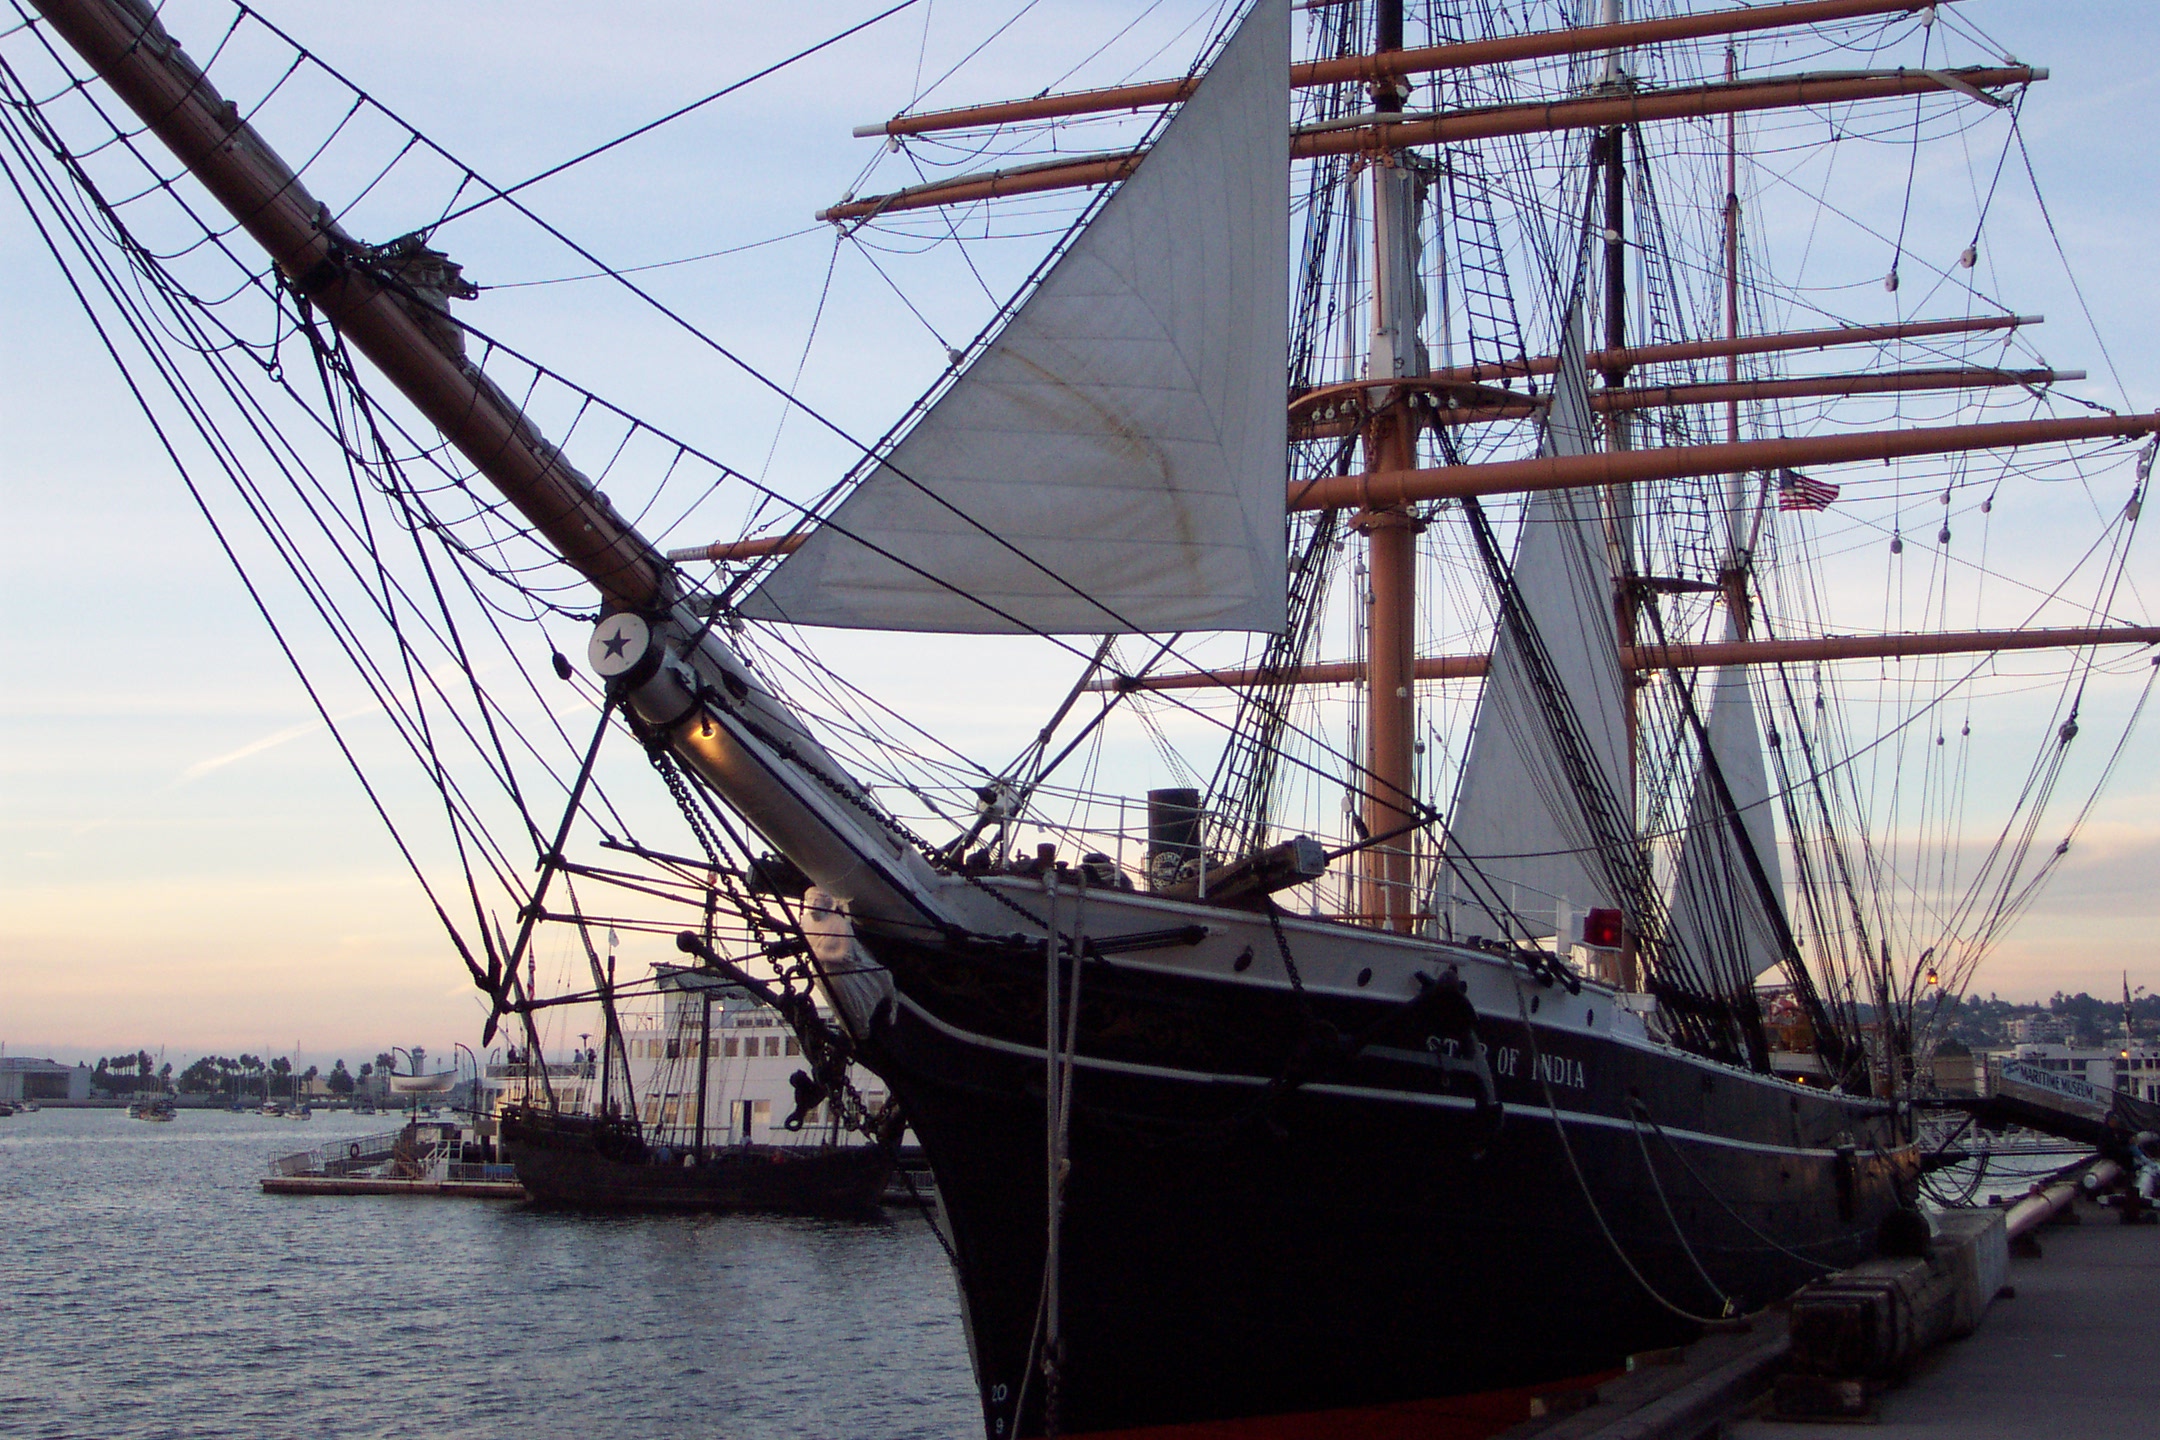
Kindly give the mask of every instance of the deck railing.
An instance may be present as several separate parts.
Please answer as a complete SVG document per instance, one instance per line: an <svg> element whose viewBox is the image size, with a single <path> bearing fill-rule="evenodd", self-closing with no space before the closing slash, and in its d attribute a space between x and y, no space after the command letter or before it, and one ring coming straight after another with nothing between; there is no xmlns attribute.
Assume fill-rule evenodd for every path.
<svg viewBox="0 0 2160 1440"><path fill-rule="evenodd" d="M285 1177L307 1174L342 1176L385 1163L393 1158L394 1149L404 1131L399 1130L337 1142L277 1158L270 1163L269 1174Z"/></svg>

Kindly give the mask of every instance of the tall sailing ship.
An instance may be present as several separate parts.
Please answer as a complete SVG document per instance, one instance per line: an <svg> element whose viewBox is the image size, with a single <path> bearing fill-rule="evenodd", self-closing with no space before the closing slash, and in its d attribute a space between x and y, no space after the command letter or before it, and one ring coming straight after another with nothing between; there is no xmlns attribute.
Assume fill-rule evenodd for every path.
<svg viewBox="0 0 2160 1440"><path fill-rule="evenodd" d="M592 926L652 931L804 1015L814 987L840 1019L807 1035L806 1086L848 1112L847 1064L879 1075L932 1162L990 1437L1269 1419L1276 1435L1426 1423L1451 1398L1591 1376L1866 1257L1917 1200L1913 1078L1930 1023L2070 844L2030 854L2078 732L2078 701L2160 631L2122 622L2117 585L2160 418L2049 402L2064 373L2010 357L2032 324L1970 284L1977 250L1933 268L1906 249L1911 173L1876 322L1808 324L1743 196L1769 193L1741 124L1764 126L1785 178L1805 163L1799 123L1901 146L1970 131L2045 78L1940 5L1828 0L1705 9L1260 1L1230 9L1185 76L899 117L867 129L915 171L973 156L964 172L843 199L821 216L842 230L964 245L954 216L1062 216L1048 254L915 406L836 484L772 488L489 337L446 232L488 204L541 221L244 7L206 60L189 57L142 0L42 0L9 42L9 171L94 315L117 315L152 365L115 346L147 408L206 438L175 459L226 479L439 790L463 874L429 892L476 984L540 1054L539 933L567 933L596 1002L621 991ZM806 629L1028 638L1070 662L1071 686L1012 764L978 765L818 664ZM1984 526L1997 492L2073 470L2113 495L2073 595L2007 626L1952 628L1951 522ZM2026 781L1980 858L1929 869L1918 854L1964 824L1947 732L1987 659L2017 649L2071 657ZM1926 487L1927 624L1839 634L1811 524L1835 504L1909 515ZM589 738L486 679L474 655L509 614L545 633L586 623L585 670L550 657L595 713ZM294 75L353 98L303 115L320 130L296 170L255 123ZM1837 663L1914 661L1873 742L1847 720ZM631 516L694 514L700 493L736 499L736 538L665 551ZM1127 726L1161 747L1160 784L1100 784L1103 738ZM606 736L658 779L679 814L654 820L599 757ZM1851 428L1856 404L1899 421L1917 397L2021 418ZM1874 788L1911 741L1929 796L1885 811ZM374 172L338 152L354 116L405 141ZM1009 701L996 676L958 663L940 685ZM268 347L227 318L237 302L277 314ZM139 123L193 174L186 188L156 170ZM241 281L218 291L183 272L222 259ZM108 171L139 155L160 183L126 188ZM379 244L347 227L405 204ZM146 198L186 237L144 238ZM1765 63L1852 52L1852 69ZM1907 316L1900 267L1930 284Z"/></svg>

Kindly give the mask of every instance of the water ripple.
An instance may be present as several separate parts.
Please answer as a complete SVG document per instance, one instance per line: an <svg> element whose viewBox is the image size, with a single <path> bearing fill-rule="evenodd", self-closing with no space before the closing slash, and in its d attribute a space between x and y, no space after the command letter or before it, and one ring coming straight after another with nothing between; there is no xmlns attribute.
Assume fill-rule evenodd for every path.
<svg viewBox="0 0 2160 1440"><path fill-rule="evenodd" d="M393 1197L267 1197L255 1181L273 1154L386 1129L382 1117L320 1117L304 1126L250 1115L184 1111L172 1125L146 1126L119 1111L47 1111L0 1120L0 1296L0 1430L38 1437L173 1440L212 1434L392 1438L426 1432L474 1440L686 1434L963 1440L981 1433L951 1274L933 1236L912 1216L866 1225L752 1217L573 1217L490 1202Z"/></svg>

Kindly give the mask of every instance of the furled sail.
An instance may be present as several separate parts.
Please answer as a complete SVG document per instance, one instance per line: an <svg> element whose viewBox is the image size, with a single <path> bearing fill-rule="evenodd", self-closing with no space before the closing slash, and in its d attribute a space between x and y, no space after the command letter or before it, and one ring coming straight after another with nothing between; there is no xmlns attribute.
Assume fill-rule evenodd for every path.
<svg viewBox="0 0 2160 1440"><path fill-rule="evenodd" d="M1510 626L1500 626L1447 827L1443 864L1435 880L1433 908L1440 934L1457 937L1503 933L1487 906L1512 909L1532 934L1555 934L1558 911L1618 905L1519 643ZM1620 794L1629 770L1610 559L1603 522L1591 492L1556 490L1539 493L1528 505L1512 571L1514 585L1609 794ZM1594 448L1578 318L1570 325L1548 415L1543 450L1552 455L1585 454Z"/></svg>
<svg viewBox="0 0 2160 1440"><path fill-rule="evenodd" d="M1285 621L1286 369L1288 245L1287 0L1260 0L1146 158L1068 248L993 341L870 473L741 606L744 616L821 626L968 633L1122 633L1209 629L1280 631Z"/></svg>
<svg viewBox="0 0 2160 1440"><path fill-rule="evenodd" d="M1685 953L1696 956L1739 955L1751 975L1759 976L1781 963L1779 932L1764 912L1762 890L1738 845L1731 817L1706 764L1698 776L1690 797L1687 826L1679 852L1670 907L1670 931ZM1743 666L1718 670L1704 728L1727 794L1773 894L1782 896L1782 879L1770 793L1753 697Z"/></svg>

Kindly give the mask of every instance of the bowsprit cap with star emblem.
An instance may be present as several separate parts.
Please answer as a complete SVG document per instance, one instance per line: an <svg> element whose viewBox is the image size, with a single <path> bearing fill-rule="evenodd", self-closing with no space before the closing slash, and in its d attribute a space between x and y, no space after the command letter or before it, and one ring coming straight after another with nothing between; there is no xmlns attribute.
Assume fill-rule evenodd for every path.
<svg viewBox="0 0 2160 1440"><path fill-rule="evenodd" d="M596 626L588 645L588 662L593 672L604 681L612 682L627 676L646 661L652 648L650 629L643 618L633 613L623 612L604 617Z"/></svg>

